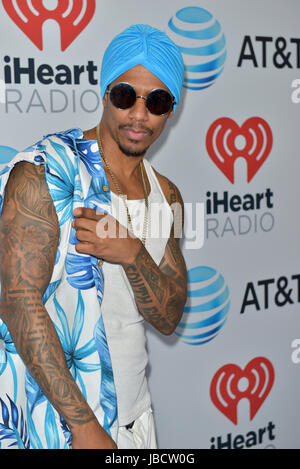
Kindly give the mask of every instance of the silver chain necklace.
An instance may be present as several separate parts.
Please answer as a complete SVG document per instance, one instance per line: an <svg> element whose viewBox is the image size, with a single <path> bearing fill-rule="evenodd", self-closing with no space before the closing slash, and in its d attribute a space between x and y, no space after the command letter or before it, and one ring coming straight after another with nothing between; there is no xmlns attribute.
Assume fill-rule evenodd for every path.
<svg viewBox="0 0 300 469"><path fill-rule="evenodd" d="M109 173L117 191L119 196L123 201L127 213L128 227L133 234L133 226L132 221L126 200L127 200L127 196L120 191L120 187L115 175L112 171L108 162L104 154L104 153L100 137L100 125L98 125L96 130L97 134L97 138L99 150L102 159ZM142 160L140 163L140 169L144 192L145 210L142 239L141 240L143 245L145 245L147 235L148 223L148 219L149 205L147 189L144 174L144 166Z"/></svg>

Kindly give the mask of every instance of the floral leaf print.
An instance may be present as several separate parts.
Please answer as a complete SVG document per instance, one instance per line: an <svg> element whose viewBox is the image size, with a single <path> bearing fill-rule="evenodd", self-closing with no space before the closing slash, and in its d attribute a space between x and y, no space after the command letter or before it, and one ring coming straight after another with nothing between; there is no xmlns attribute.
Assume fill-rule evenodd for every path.
<svg viewBox="0 0 300 469"><path fill-rule="evenodd" d="M108 347L104 325L102 316L97 323L94 330L94 336L101 364L101 373L102 371L101 381L100 402L105 411L105 416L104 427L107 432L109 432L109 428L117 418L117 401L116 392L114 384L113 374L110 355Z"/></svg>
<svg viewBox="0 0 300 469"><path fill-rule="evenodd" d="M22 409L18 410L17 406L15 404L7 394L7 396L10 404L9 408L1 398L0 399L2 419L2 423L0 419L0 441L7 440L12 440L8 447L17 447L20 449L30 449L30 444L29 437Z"/></svg>
<svg viewBox="0 0 300 469"><path fill-rule="evenodd" d="M72 436L71 432L64 419L60 416L60 420L61 428L63 432L66 442L64 450L65 449L69 449L71 448L72 440Z"/></svg>
<svg viewBox="0 0 300 469"><path fill-rule="evenodd" d="M92 372L100 370L100 363L87 363L83 360L96 352L96 346L93 338L80 347L78 346L82 331L84 322L84 304L80 290L78 290L78 301L71 333L65 312L54 294L54 302L61 327L55 324L56 329L63 347L67 362L69 368L75 381L78 380L82 393L86 398L86 392L84 382L82 379L80 372Z"/></svg>
<svg viewBox="0 0 300 469"><path fill-rule="evenodd" d="M59 436L56 423L55 414L53 408L49 402L47 402L47 405L45 421L45 432L47 444L47 448L50 449L55 449L59 448Z"/></svg>
<svg viewBox="0 0 300 469"><path fill-rule="evenodd" d="M4 373L8 366L11 372L13 377L14 389L14 400L16 400L17 394L17 374L14 362L11 355L16 355L17 351L15 347L12 339L7 327L5 323L0 319L0 377Z"/></svg>
<svg viewBox="0 0 300 469"><path fill-rule="evenodd" d="M72 161L64 146L50 139L48 139L57 156L53 157L48 151L44 151L45 156L47 161L46 166L46 179L59 219L59 225L62 226L71 218L73 218L73 204L77 202L82 203L83 201L81 196L82 190L79 173L76 160Z"/></svg>
<svg viewBox="0 0 300 469"><path fill-rule="evenodd" d="M58 287L61 282L61 278L60 280L53 282L50 283L45 292L42 298L43 299L43 303L45 304L54 292Z"/></svg>
<svg viewBox="0 0 300 469"><path fill-rule="evenodd" d="M71 253L67 253L65 265L67 274L69 274L67 280L72 287L79 289L88 289L92 288L95 284L91 263L90 256L85 256Z"/></svg>

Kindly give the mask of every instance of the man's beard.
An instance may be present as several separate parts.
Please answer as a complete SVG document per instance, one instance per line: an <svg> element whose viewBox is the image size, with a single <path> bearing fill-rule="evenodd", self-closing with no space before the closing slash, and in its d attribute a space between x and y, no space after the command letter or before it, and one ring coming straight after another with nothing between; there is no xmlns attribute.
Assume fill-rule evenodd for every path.
<svg viewBox="0 0 300 469"><path fill-rule="evenodd" d="M138 151L134 151L127 148L123 146L119 143L118 144L119 148L126 156L133 157L137 157L144 156L147 151L149 147L149 146L143 149Z"/></svg>
<svg viewBox="0 0 300 469"><path fill-rule="evenodd" d="M123 146L118 140L118 145L120 150L127 156L132 157L137 157L144 156L148 149L150 145L138 151L131 150L130 148ZM124 129L122 128L129 129L135 127L133 128L138 128L145 131L151 136L154 132L149 128L145 126L136 124L135 125L127 124L123 124L125 125L120 125L120 130Z"/></svg>

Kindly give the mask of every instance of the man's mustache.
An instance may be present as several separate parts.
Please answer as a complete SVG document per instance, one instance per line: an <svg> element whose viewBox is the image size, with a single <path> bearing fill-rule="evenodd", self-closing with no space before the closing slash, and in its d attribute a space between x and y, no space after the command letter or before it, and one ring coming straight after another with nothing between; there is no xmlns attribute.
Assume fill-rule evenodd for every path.
<svg viewBox="0 0 300 469"><path fill-rule="evenodd" d="M147 127L142 124L136 123L132 123L128 124L123 124L119 125L119 129L122 130L132 130L137 132L139 131L143 131L147 133L151 136L154 133L153 130Z"/></svg>

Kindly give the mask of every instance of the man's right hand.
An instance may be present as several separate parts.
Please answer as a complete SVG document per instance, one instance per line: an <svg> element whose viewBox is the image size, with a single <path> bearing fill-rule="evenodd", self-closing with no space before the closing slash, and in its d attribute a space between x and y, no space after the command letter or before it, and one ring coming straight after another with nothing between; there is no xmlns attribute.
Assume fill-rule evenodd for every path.
<svg viewBox="0 0 300 469"><path fill-rule="evenodd" d="M117 445L114 441L108 434L100 425L96 419L91 420L93 421L87 423L83 425L78 426L72 430L72 449L117 449Z"/></svg>

